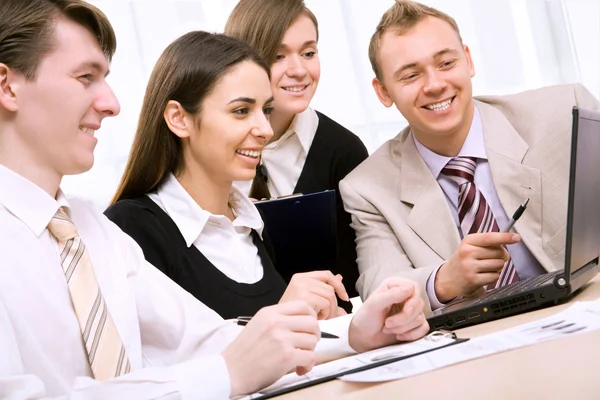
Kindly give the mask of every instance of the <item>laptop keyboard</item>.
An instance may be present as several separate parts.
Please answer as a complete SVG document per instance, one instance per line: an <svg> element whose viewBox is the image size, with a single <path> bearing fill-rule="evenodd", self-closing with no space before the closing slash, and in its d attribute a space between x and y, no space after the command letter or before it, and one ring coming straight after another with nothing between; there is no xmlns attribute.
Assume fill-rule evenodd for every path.
<svg viewBox="0 0 600 400"><path fill-rule="evenodd" d="M491 291L477 299L473 304L479 303L483 301L489 301L498 299L526 291L539 286L548 281L554 279L555 276L564 271L561 270L550 273L544 274L524 280Z"/></svg>

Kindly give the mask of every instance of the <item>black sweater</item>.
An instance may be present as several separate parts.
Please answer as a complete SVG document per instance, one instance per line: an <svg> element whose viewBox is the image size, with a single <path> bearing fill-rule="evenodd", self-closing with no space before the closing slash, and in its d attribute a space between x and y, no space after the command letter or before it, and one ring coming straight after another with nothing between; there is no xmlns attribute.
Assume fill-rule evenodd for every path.
<svg viewBox="0 0 600 400"><path fill-rule="evenodd" d="M274 267L268 252L272 251L265 233L263 232L264 244L256 231L252 231L253 241L258 250L264 270L262 279L252 284L239 283L229 278L218 269L193 245L188 248L184 239L175 223L153 200L146 196L141 196L133 199L120 200L106 210L104 214L136 241L143 251L146 259L192 295L226 319L242 316L253 316L260 308L278 303L286 288L286 284Z"/></svg>
<svg viewBox="0 0 600 400"><path fill-rule="evenodd" d="M351 217L344 209L339 190L339 182L358 165L368 157L368 151L360 139L354 134L322 113L317 112L319 123L302 171L293 193L308 194L328 190L336 190L337 214L337 227L338 259L336 264L330 268L334 274L343 274L343 282L350 297L358 296L355 285L359 275L356 261L355 232L350 226ZM304 263L301 256L296 255L282 256L278 254L276 260L277 268L287 283L293 273L310 271L314 269ZM285 271L279 268L285 265Z"/></svg>

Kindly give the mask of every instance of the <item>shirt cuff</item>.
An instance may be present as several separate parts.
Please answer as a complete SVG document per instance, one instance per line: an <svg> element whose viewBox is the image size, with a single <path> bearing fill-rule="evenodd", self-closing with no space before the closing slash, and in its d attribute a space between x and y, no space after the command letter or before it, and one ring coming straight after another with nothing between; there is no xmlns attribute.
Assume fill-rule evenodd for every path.
<svg viewBox="0 0 600 400"><path fill-rule="evenodd" d="M437 267L431 274L428 279L426 283L426 292L429 299L432 311L444 307L447 303L441 303L437 297L435 291L435 280L438 270L445 264L443 263Z"/></svg>
<svg viewBox="0 0 600 400"><path fill-rule="evenodd" d="M317 344L315 351L316 359L318 364L355 354L357 353L350 347L348 338L349 328L353 315L352 313L347 315L327 320L319 320L319 327L321 331L333 334L339 337L339 339L321 338Z"/></svg>
<svg viewBox="0 0 600 400"><path fill-rule="evenodd" d="M172 366L174 375L178 383L182 399L229 399L231 392L231 384L228 370L224 358L219 354L212 354Z"/></svg>

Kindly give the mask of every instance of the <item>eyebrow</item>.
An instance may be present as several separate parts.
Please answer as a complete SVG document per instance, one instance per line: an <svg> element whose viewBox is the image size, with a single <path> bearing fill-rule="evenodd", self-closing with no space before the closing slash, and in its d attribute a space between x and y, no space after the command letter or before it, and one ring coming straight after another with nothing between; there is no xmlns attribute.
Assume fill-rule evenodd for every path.
<svg viewBox="0 0 600 400"><path fill-rule="evenodd" d="M311 46L315 46L317 45L317 41L315 40L311 40L304 42L301 47L303 48L306 47ZM281 43L279 47L280 48L286 48L289 46L285 45L287 44Z"/></svg>
<svg viewBox="0 0 600 400"><path fill-rule="evenodd" d="M416 67L419 64L415 62L416 63L410 63L402 65L402 66L395 71L393 75L394 79L398 79L401 74L406 70L409 69ZM445 48L436 52L432 55L432 59L438 59L443 56L447 54L457 54L458 52L457 50L449 48Z"/></svg>
<svg viewBox="0 0 600 400"><path fill-rule="evenodd" d="M228 104L231 104L237 102L242 102L252 104L256 104L257 100L252 98L246 97L239 97L230 101ZM274 97L270 97L266 102L265 100L265 104L270 103L274 101Z"/></svg>
<svg viewBox="0 0 600 400"><path fill-rule="evenodd" d="M91 69L99 73L103 73L101 72L104 71L104 66L98 62L92 61L87 61L89 62L84 62L77 67L75 71L80 71L84 70ZM104 73L104 77L108 76L110 72L111 71L107 69L105 75Z"/></svg>

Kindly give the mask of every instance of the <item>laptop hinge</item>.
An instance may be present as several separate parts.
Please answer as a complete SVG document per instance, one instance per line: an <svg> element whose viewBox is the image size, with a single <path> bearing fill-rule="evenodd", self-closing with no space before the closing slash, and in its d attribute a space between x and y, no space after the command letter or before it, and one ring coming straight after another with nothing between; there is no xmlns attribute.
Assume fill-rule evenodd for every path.
<svg viewBox="0 0 600 400"><path fill-rule="evenodd" d="M559 288L564 288L571 284L576 287L580 287L582 285L574 283L586 275L586 278L583 283L587 282L590 278L587 277L588 273L592 271L592 277L598 273L599 257L596 257L571 274L570 280L564 273L556 276L554 279L554 284ZM597 271L593 271L594 267Z"/></svg>

